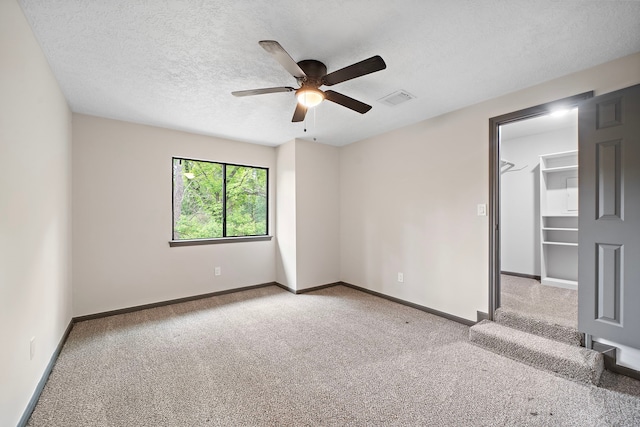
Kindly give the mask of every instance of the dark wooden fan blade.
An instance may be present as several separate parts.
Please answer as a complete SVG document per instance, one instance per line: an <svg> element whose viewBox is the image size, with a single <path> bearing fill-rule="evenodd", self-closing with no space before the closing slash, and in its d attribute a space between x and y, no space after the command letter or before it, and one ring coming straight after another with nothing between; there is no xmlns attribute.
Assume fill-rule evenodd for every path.
<svg viewBox="0 0 640 427"><path fill-rule="evenodd" d="M369 111L373 107L369 105L339 93L331 90L324 91L326 101L327 100L336 103L360 113L363 114Z"/></svg>
<svg viewBox="0 0 640 427"><path fill-rule="evenodd" d="M297 79L301 79L306 77L305 72L300 67L277 41L269 40L263 40L258 43L277 60L287 71Z"/></svg>
<svg viewBox="0 0 640 427"><path fill-rule="evenodd" d="M386 65L383 59L379 56L374 56L341 69L328 74L323 79L323 84L329 86L359 77L365 75L385 69Z"/></svg>
<svg viewBox="0 0 640 427"><path fill-rule="evenodd" d="M306 115L307 109L306 107L299 103L297 103L295 111L292 120L292 122L299 122L303 121Z"/></svg>
<svg viewBox="0 0 640 427"><path fill-rule="evenodd" d="M266 88L249 90L237 91L232 92L232 96L233 95L237 97L250 96L264 94L283 92L288 92L295 91L295 89L291 87L274 87L272 88Z"/></svg>

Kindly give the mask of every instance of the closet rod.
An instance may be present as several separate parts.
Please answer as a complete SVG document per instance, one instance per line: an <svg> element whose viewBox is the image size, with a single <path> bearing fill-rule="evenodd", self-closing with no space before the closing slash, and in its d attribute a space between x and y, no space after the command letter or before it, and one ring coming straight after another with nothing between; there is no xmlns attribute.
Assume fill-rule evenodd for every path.
<svg viewBox="0 0 640 427"><path fill-rule="evenodd" d="M518 169L512 169L515 167L515 163L502 159L500 159L501 164L500 169L501 167L500 173L502 174L508 172L512 172L519 171L524 169L529 166L525 164L525 166ZM507 167L503 169L504 165L505 166Z"/></svg>

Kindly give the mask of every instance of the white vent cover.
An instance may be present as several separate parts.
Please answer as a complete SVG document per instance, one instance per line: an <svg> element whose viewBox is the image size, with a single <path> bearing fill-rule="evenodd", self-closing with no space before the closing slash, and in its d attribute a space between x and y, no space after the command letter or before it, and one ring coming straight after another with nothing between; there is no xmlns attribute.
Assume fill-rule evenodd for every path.
<svg viewBox="0 0 640 427"><path fill-rule="evenodd" d="M403 90L399 90L384 97L379 99L381 103L391 106L396 106L400 104L415 98L413 95Z"/></svg>

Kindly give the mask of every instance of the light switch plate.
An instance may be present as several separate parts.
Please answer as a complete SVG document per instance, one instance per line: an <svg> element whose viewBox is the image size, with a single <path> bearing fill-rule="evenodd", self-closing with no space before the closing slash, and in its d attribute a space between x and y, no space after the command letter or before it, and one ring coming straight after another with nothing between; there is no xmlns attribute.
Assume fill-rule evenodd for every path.
<svg viewBox="0 0 640 427"><path fill-rule="evenodd" d="M487 215L486 208L486 204L478 204L477 207L477 215L480 216L485 216Z"/></svg>

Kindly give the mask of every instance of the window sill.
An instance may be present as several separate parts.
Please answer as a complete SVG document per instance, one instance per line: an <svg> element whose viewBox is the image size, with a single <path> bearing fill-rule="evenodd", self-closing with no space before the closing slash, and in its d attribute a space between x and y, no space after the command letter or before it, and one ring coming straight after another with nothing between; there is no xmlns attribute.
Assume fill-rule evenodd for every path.
<svg viewBox="0 0 640 427"><path fill-rule="evenodd" d="M234 243L244 242L263 241L267 241L271 240L273 236L269 235L264 236L254 236L232 237L223 238L205 239L176 240L171 240L168 242L170 247L188 246L205 245L215 244Z"/></svg>

